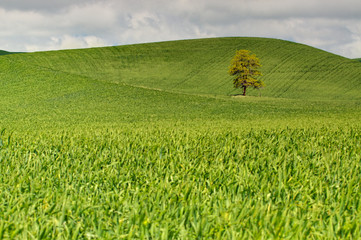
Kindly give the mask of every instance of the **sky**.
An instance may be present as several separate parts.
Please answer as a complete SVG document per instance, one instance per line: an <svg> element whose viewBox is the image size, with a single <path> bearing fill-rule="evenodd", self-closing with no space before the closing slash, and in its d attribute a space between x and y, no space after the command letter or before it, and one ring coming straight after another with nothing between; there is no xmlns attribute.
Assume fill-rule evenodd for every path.
<svg viewBox="0 0 361 240"><path fill-rule="evenodd" d="M0 49L10 51L41 51L108 46L185 39L234 36L246 37L262 37L282 39L305 44L350 58L361 58L361 0L204 0L0 0Z"/></svg>

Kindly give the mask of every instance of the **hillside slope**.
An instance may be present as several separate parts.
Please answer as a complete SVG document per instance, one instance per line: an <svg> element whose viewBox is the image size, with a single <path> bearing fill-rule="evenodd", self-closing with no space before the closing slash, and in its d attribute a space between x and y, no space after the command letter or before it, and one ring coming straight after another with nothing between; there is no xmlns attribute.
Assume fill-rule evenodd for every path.
<svg viewBox="0 0 361 240"><path fill-rule="evenodd" d="M231 79L227 72L230 61L237 49L249 49L261 59L263 79L267 86L262 92L262 96L298 99L320 99L324 100L335 99L347 100L352 99L361 99L361 65L355 61L348 59L304 45L281 40L260 38L216 38L207 39L176 41L89 49L43 52L23 54L18 54L11 57L13 61L20 61L29 66L37 66L55 71L77 75L106 82L119 83L146 88L157 89L174 92L209 95L229 95L241 92L233 88ZM248 91L252 95L258 95L258 91Z"/></svg>
<svg viewBox="0 0 361 240"><path fill-rule="evenodd" d="M361 63L303 45L278 40L254 38L220 38L169 42L89 49L15 54L0 56L0 127L29 129L36 128L48 129L52 127L64 129L69 126L112 126L126 123L160 121L172 122L194 120L202 122L221 120L243 122L242 126L253 127L258 124L292 124L293 120L310 125L310 118L317 122L325 118L334 118L333 122L342 122L346 119L359 122L361 107L359 103L361 92L360 87ZM250 49L261 58L263 65L263 79L268 86L261 92L263 97L235 98L229 96L241 92L233 89L231 77L227 73L228 65L236 50L244 48ZM258 96L259 92L249 90L249 95Z"/></svg>

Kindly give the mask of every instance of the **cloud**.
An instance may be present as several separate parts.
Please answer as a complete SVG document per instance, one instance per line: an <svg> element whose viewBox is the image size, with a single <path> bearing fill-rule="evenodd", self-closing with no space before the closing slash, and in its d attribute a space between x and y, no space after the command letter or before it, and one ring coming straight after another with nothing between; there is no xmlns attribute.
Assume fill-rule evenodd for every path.
<svg viewBox="0 0 361 240"><path fill-rule="evenodd" d="M110 6L104 5L100 3L93 3L95 4L81 6L75 5L69 7L66 12L50 13L37 12L32 10L26 11L0 9L0 27L2 30L0 33L0 48L5 48L14 51L24 51L47 50L103 46L111 43L104 40L113 34L114 28L118 22L116 12L112 10Z"/></svg>
<svg viewBox="0 0 361 240"><path fill-rule="evenodd" d="M52 37L49 41L45 42L41 45L33 44L25 45L26 50L27 52L42 51L46 50L63 49L71 49L84 48L99 47L107 45L105 41L105 40L99 38L95 36L74 37L69 35L63 35L65 36L57 37Z"/></svg>
<svg viewBox="0 0 361 240"><path fill-rule="evenodd" d="M230 0L226 1L212 0L176 0L172 1L164 0L53 0L2 0L0 4L0 49L15 51L28 51L85 47L183 39L222 36L247 36L270 37L296 41L349 57L360 57L361 16L358 11L361 7L361 1L357 0L332 1L326 0Z"/></svg>
<svg viewBox="0 0 361 240"><path fill-rule="evenodd" d="M60 0L62 1L56 0L34 0L28 1L30 0L2 0L0 4L0 5L3 9L12 10L26 11L49 12L53 12L60 11L64 9L66 9L70 6L75 5L79 5L100 2L96 0Z"/></svg>

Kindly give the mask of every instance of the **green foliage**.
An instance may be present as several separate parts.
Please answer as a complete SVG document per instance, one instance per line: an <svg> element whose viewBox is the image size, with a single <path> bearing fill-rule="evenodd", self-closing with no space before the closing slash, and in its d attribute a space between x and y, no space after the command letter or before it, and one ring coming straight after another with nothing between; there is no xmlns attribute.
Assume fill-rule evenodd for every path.
<svg viewBox="0 0 361 240"><path fill-rule="evenodd" d="M233 82L235 88L243 88L243 95L246 96L246 89L249 87L253 87L257 89L264 87L264 82L255 78L262 75L260 71L258 70L261 66L258 58L253 54L251 55L249 50L238 50L232 60L229 69L229 74L234 77Z"/></svg>

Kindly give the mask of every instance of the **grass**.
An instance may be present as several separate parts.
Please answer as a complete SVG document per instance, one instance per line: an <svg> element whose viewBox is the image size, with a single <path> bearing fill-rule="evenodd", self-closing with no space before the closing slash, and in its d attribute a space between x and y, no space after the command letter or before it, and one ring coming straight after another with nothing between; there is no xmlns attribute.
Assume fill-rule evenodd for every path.
<svg viewBox="0 0 361 240"><path fill-rule="evenodd" d="M0 235L7 239L13 236L24 239L38 238L87 239L135 239L184 239L209 238L213 239L286 238L302 239L307 238L358 238L360 234L360 143L361 132L356 129L331 130L326 128L308 129L283 129L244 131L239 128L230 130L202 128L192 132L189 128L153 127L139 129L125 128L120 131L110 131L45 133L32 136L2 134L1 163L1 194L0 217L2 221Z"/></svg>
<svg viewBox="0 0 361 240"><path fill-rule="evenodd" d="M0 57L0 228L0 239L251 239L303 239L308 238L327 239L360 238L360 154L361 118L360 85L361 68L358 62L303 45L272 39L250 38L221 38L170 42L90 49L13 54ZM233 97L239 92L232 89L231 79L227 74L227 68L235 50L243 48L249 49L262 59L264 79L267 85L260 98L258 91L249 91L249 97Z"/></svg>

